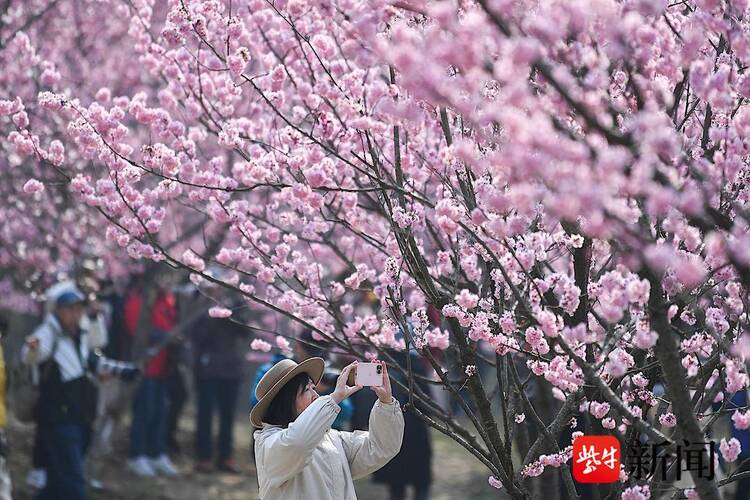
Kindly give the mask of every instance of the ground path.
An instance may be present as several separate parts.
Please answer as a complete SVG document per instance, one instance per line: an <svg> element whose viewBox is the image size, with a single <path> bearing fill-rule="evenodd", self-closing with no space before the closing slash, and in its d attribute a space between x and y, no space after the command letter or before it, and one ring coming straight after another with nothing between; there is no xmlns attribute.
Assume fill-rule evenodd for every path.
<svg viewBox="0 0 750 500"><path fill-rule="evenodd" d="M105 490L91 492L90 500L257 500L258 494L255 472L249 454L250 440L249 427L239 420L236 424L237 462L244 472L240 475L222 474L197 474L192 471L192 461L188 452L174 460L183 472L179 478L139 478L128 472L125 467L126 443L122 435L115 443L114 452L98 461L94 468L94 476L104 484ZM431 500L496 499L500 496L487 485L487 474L482 465L451 441L436 433L434 439L433 486ZM31 428L11 423L10 432L12 451L10 462L14 486L14 500L29 500L33 498L33 492L24 482L30 463L32 436ZM355 482L359 500L388 500L385 486L372 483L368 478ZM179 439L187 451L191 451L193 421L187 416L181 423Z"/></svg>

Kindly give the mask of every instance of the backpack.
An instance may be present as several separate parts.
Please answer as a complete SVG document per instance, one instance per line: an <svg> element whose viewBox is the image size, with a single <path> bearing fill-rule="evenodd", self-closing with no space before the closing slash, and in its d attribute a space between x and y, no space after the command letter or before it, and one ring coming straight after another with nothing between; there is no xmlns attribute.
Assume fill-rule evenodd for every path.
<svg viewBox="0 0 750 500"><path fill-rule="evenodd" d="M54 362L54 358L57 348L59 335L55 334L50 355L50 361L40 368L37 364L27 365L21 361L16 362L11 370L10 377L9 391L10 407L18 420L24 423L30 423L34 421L39 397L39 386L42 379L48 377Z"/></svg>

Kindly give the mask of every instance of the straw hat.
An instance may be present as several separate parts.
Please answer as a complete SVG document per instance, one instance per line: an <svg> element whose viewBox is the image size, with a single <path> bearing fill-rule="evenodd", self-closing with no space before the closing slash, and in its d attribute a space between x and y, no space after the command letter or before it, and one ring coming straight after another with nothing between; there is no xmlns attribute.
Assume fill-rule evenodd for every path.
<svg viewBox="0 0 750 500"><path fill-rule="evenodd" d="M275 364L261 379L257 385L255 392L258 402L253 408L250 415L250 419L253 425L258 428L262 427L263 418L272 400L285 384L297 375L301 373L307 373L317 386L323 374L325 366L324 359L317 357L306 359L299 364L290 359L284 359Z"/></svg>

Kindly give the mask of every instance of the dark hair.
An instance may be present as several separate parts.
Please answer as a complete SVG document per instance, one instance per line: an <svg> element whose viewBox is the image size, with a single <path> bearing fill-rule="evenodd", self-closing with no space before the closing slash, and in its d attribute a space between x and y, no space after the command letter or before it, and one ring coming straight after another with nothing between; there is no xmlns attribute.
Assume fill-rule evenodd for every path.
<svg viewBox="0 0 750 500"><path fill-rule="evenodd" d="M263 421L272 425L277 425L285 428L296 418L295 411L295 403L297 395L301 392L310 380L309 374L303 372L290 379L279 391L272 400L263 418Z"/></svg>

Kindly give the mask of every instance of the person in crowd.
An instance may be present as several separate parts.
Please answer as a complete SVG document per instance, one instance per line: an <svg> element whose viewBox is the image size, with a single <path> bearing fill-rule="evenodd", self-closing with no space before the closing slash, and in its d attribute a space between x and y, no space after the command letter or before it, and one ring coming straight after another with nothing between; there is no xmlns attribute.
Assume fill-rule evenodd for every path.
<svg viewBox="0 0 750 500"><path fill-rule="evenodd" d="M356 362L346 366L337 380L334 391L328 396L319 396L314 389L323 374L325 363L322 358L311 358L300 363L290 360L283 360L275 364L262 378L256 389L258 401L251 413L251 422L258 430L254 432L255 450L260 497L266 500L312 500L333 498L345 500L356 499L353 480L378 470L398 453L403 439L404 419L398 401L393 398L386 365L383 364L384 377L382 387L371 387L378 399L371 411L369 432L348 432L332 430L331 426L340 411L339 403L360 390L362 386L347 386L350 371L357 366Z"/></svg>
<svg viewBox="0 0 750 500"><path fill-rule="evenodd" d="M160 284L152 309L144 375L133 401L133 416L131 424L128 468L137 475L148 477L159 473L168 476L178 475L178 471L166 453L166 430L167 388L165 381L169 373L171 344L175 342L172 332L176 325L176 297L166 285ZM128 336L134 339L138 326L143 299L138 290L131 289L125 304L125 322Z"/></svg>
<svg viewBox="0 0 750 500"><path fill-rule="evenodd" d="M142 291L146 284L145 277L141 274L133 274L126 288L120 307L119 318L122 330L118 345L112 347L119 352L121 359L129 361L133 361L135 333L137 329L142 301Z"/></svg>
<svg viewBox="0 0 750 500"><path fill-rule="evenodd" d="M79 328L86 333L85 337L89 350L93 351L104 347L108 341L108 331L99 301L95 299L85 303L84 312L81 316ZM43 434L39 432L40 425L39 412L37 412L35 421L37 430L34 435L34 440L32 456L32 467L26 479L27 484L38 490L43 490L47 482L46 458L45 447L42 441ZM71 291L84 295L73 280L64 280L50 287L46 292L46 301L44 307L44 315L48 316L53 313L58 297L63 293Z"/></svg>
<svg viewBox="0 0 750 500"><path fill-rule="evenodd" d="M387 464L373 474L373 482L388 484L390 500L402 500L406 498L406 488L411 485L414 489L414 500L428 500L432 479L431 469L432 453L432 446L429 429L426 423L414 411L406 411L404 417L405 422L404 439L400 452ZM428 371L419 357L414 352L410 353L412 370L416 377L427 377ZM389 351L397 364L406 370L407 362L405 352ZM402 401L408 401L409 393L396 384L393 390L394 397ZM422 380L417 379L415 383L426 394L430 394L430 387ZM399 372L392 377L407 386L407 379Z"/></svg>
<svg viewBox="0 0 750 500"><path fill-rule="evenodd" d="M12 489L10 473L7 460L8 456L8 451L6 430L7 424L6 385L6 367L2 345L0 343L0 500L12 500ZM0 340L5 335L8 325L4 317L0 315Z"/></svg>
<svg viewBox="0 0 750 500"><path fill-rule="evenodd" d="M244 349L248 336L248 330L235 320L228 318L213 318L206 311L193 325L190 332L194 360L193 365L197 397L196 432L196 470L200 472L208 472L212 470L213 447L212 426L214 411L218 410L219 429L218 436L218 453L216 457L216 468L222 472L239 473L233 457L234 449L233 428L236 405L240 384L244 374Z"/></svg>
<svg viewBox="0 0 750 500"><path fill-rule="evenodd" d="M88 337L90 333L81 326L84 315L85 296L73 285L68 283L63 289L55 291L53 311L45 317L44 321L27 339L20 355L24 363L39 366L39 402L37 410L38 429L47 477L46 483L38 496L38 500L85 500L84 454L89 442L97 405L96 375L113 375L131 381L139 371L131 364L114 361L103 357L95 350L91 349Z"/></svg>
<svg viewBox="0 0 750 500"><path fill-rule="evenodd" d="M126 297L125 283L121 280L106 279L102 282L99 294L102 303L102 307L108 333L108 341L105 347L102 349L104 354L110 359L125 360L126 356L124 349L126 332L123 314Z"/></svg>

